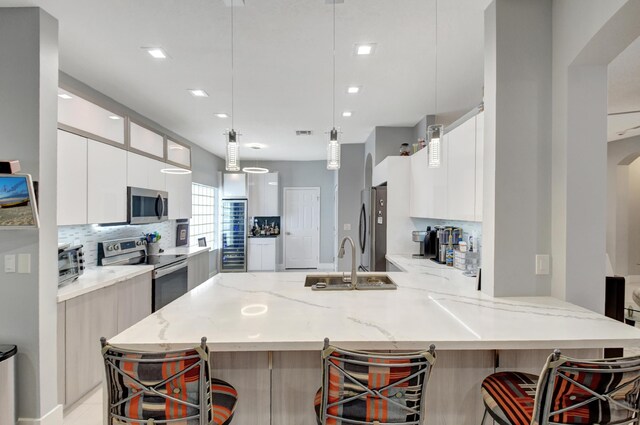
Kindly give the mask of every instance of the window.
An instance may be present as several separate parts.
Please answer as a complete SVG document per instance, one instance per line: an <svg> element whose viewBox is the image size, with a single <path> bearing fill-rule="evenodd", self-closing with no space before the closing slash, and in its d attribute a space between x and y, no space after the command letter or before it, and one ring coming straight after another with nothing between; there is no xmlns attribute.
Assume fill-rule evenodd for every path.
<svg viewBox="0 0 640 425"><path fill-rule="evenodd" d="M217 211L218 199L217 201L218 191L216 188L196 183L192 183L192 218L190 222L190 246L197 246L199 238L206 237L207 246L217 248L218 240L218 216Z"/></svg>

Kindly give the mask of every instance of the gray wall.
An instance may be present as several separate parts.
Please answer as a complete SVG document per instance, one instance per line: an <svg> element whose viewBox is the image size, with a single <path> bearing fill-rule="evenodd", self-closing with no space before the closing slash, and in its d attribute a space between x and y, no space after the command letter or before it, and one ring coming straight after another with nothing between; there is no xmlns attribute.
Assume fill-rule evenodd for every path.
<svg viewBox="0 0 640 425"><path fill-rule="evenodd" d="M376 127L375 146L375 152L374 165L378 164L388 156L398 156L400 151L400 147L402 143L408 143L410 147L413 143L417 141L417 138L414 139L414 127Z"/></svg>
<svg viewBox="0 0 640 425"><path fill-rule="evenodd" d="M31 255L31 274L6 274L0 266L0 343L18 344L17 398L19 418L40 418L54 409L57 403L56 318L57 273L56 192L56 148L58 65L58 25L56 20L38 8L1 8L0 13L0 57L4 58L0 63L0 159L20 159L23 172L31 174L40 184L39 207L41 226L40 230L3 230L0 239L0 263L4 265L4 255L26 253ZM56 417L52 417L52 423L56 423Z"/></svg>
<svg viewBox="0 0 640 425"><path fill-rule="evenodd" d="M244 161L243 166L256 166L269 168L270 172L279 172L279 209L282 216L284 212L283 203L283 187L320 187L321 196L320 207L320 263L334 263L334 235L335 217L334 208L335 172L326 169L326 160L316 161ZM279 237L276 261L278 265L283 265L282 238Z"/></svg>
<svg viewBox="0 0 640 425"><path fill-rule="evenodd" d="M354 241L356 245L357 259L356 261L358 266L360 260L358 239L359 235L358 230L361 202L361 190L363 190L365 185L364 176L365 154L365 144L344 144L341 148L341 167L338 173L338 243L345 237L351 237ZM346 271L350 270L351 264L350 252L348 249L344 259L338 259L338 271ZM351 230L344 230L345 224L351 225Z"/></svg>

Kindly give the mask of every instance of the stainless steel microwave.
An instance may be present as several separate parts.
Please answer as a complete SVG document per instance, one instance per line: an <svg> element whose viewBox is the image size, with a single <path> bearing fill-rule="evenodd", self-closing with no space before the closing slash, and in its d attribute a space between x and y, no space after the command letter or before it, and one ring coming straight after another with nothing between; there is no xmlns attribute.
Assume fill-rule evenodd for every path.
<svg viewBox="0 0 640 425"><path fill-rule="evenodd" d="M162 222L168 220L168 193L163 191L152 190L133 187L128 187L127 191L128 201L128 224L146 224Z"/></svg>

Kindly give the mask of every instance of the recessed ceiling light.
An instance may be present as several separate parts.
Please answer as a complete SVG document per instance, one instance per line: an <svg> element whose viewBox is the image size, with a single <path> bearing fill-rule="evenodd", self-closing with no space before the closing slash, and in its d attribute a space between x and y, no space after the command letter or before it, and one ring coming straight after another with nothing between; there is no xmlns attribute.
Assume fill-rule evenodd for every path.
<svg viewBox="0 0 640 425"><path fill-rule="evenodd" d="M111 115L110 114L109 119L114 120L119 120L122 118L119 116L115 115Z"/></svg>
<svg viewBox="0 0 640 425"><path fill-rule="evenodd" d="M166 59L167 55L165 51L161 48L144 48L148 53L151 56L155 59Z"/></svg>
<svg viewBox="0 0 640 425"><path fill-rule="evenodd" d="M263 149L267 146L266 145L258 143L249 143L251 144L246 144L245 146L251 149L258 150Z"/></svg>
<svg viewBox="0 0 640 425"><path fill-rule="evenodd" d="M226 113L216 113L215 116L219 118L224 119L228 118L230 116Z"/></svg>
<svg viewBox="0 0 640 425"><path fill-rule="evenodd" d="M361 45L356 45L356 54L361 56L366 55L370 55L374 53L375 45L376 44L359 44Z"/></svg>
<svg viewBox="0 0 640 425"><path fill-rule="evenodd" d="M352 112L348 111L346 111L342 113L342 116L345 117L350 117L352 116Z"/></svg>
<svg viewBox="0 0 640 425"><path fill-rule="evenodd" d="M350 94L355 94L359 93L360 89L360 87L358 86L349 86L347 90L347 93Z"/></svg>
<svg viewBox="0 0 640 425"><path fill-rule="evenodd" d="M195 97L209 97L208 93L205 91L201 89L189 89L188 91Z"/></svg>
<svg viewBox="0 0 640 425"><path fill-rule="evenodd" d="M64 93L60 93L59 95L58 93L58 97L60 97L62 99L66 100L73 99L71 98L73 97L68 94Z"/></svg>

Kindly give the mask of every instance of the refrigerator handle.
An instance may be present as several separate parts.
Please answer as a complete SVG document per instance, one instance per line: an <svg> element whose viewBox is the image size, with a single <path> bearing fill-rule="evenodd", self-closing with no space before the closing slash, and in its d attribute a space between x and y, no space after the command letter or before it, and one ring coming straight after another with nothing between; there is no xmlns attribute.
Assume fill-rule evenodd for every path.
<svg viewBox="0 0 640 425"><path fill-rule="evenodd" d="M359 242L361 251L364 255L365 250L366 242L366 214L365 204L363 204L361 210L360 214L359 227Z"/></svg>

